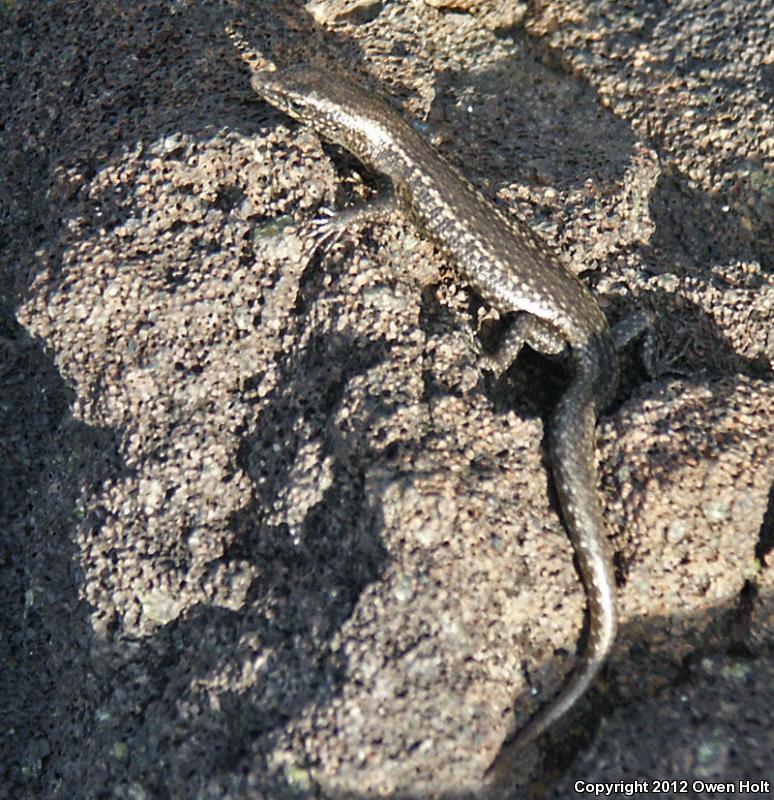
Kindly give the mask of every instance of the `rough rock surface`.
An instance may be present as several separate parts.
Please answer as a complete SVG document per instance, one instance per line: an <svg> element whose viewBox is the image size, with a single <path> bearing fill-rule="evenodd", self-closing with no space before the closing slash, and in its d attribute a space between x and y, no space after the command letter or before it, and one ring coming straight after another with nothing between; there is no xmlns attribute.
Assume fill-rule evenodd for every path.
<svg viewBox="0 0 774 800"><path fill-rule="evenodd" d="M691 781L737 782L774 780L771 715L774 630L774 169L774 8L770 2L559 0L548 2L226 2L51 3L6 1L0 4L0 581L2 587L0 796L12 798L442 798L579 796L576 781L688 780L688 796L725 796ZM647 345L629 348L617 402L599 423L600 481L620 578L621 630L614 657L578 716L488 785L482 775L506 736L557 690L574 661L586 605L546 468L542 421L562 382L555 367L529 355L499 384L482 375L476 360L499 326L436 250L398 217L316 253L304 224L323 206L357 201L373 190L354 162L251 95L250 70L301 59L353 74L421 120L438 148L504 210L529 222L589 284L613 322L637 307L651 308L658 320Z"/></svg>

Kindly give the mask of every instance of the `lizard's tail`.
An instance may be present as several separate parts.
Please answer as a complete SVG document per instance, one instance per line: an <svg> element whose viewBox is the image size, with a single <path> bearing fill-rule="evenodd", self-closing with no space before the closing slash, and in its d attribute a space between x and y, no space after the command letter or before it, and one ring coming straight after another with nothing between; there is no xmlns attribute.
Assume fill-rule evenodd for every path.
<svg viewBox="0 0 774 800"><path fill-rule="evenodd" d="M550 438L552 467L564 522L572 543L588 599L588 635L586 647L578 663L558 695L541 708L511 739L505 741L486 774L500 773L525 746L536 740L573 708L592 684L604 663L614 643L617 625L615 594L615 581L597 487L597 472L594 457L594 434L597 404L587 382L576 381L561 399L553 416Z"/></svg>

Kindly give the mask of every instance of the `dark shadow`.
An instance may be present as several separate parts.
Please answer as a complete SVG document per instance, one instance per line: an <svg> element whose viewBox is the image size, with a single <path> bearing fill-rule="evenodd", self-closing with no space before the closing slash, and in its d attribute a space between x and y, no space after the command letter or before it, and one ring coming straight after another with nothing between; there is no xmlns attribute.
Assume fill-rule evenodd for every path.
<svg viewBox="0 0 774 800"><path fill-rule="evenodd" d="M438 149L497 204L497 195L513 183L550 187L561 193L569 193L589 184L600 187L616 185L630 165L636 138L628 125L601 105L595 89L568 73L552 50L519 31L513 37L518 46L510 58L474 72L445 72L438 76L439 89L428 116L444 137ZM533 227L550 220L551 209L530 206ZM486 104L486 114L476 113L476 103Z"/></svg>
<svg viewBox="0 0 774 800"><path fill-rule="evenodd" d="M670 271L679 267L701 275L709 265L737 260L756 260L770 273L774 268L774 214L774 186L768 165L754 156L742 162L736 152L724 164L721 139L711 145L718 175L727 170L733 178L709 192L698 187L701 179L692 179L681 171L678 160L662 146L660 129L669 126L662 92L643 93L637 96L638 117L651 120L654 130L648 142L658 153L663 174L649 201L657 231L645 251L645 258L658 271ZM724 112L731 121L738 115L732 95L739 89L739 80L729 73L730 60L718 60L718 36L724 34L748 41L748 30L769 12L767 0L740 5L714 3L698 11L682 10L675 18L673 5L665 0L636 0L625 5L604 7L605 24L600 26L608 59L632 62L632 54L642 47L648 47L659 81L668 81L672 74L679 83L695 87L697 109L708 108L707 122L712 126L712 111ZM760 85L755 87L770 103L774 93L774 69L764 63L760 68ZM691 27L675 29L678 34L668 41L653 35L660 23ZM586 24L594 24L594 9L590 9ZM648 80L646 73L641 72L641 80ZM567 70L574 73L574 67L568 63ZM686 146L694 145L686 136Z"/></svg>
<svg viewBox="0 0 774 800"><path fill-rule="evenodd" d="M113 431L83 424L70 415L76 396L63 380L40 340L31 338L15 319L12 308L0 304L0 590L5 599L0 608L0 751L2 797L35 797L51 777L46 772L64 737L75 736L77 747L89 747L89 734L80 717L91 715L102 692L88 649L93 637L88 605L78 594L83 582L82 549L77 546L102 524L99 512L85 512L81 502L104 481L124 472L118 452L118 435Z"/></svg>
<svg viewBox="0 0 774 800"><path fill-rule="evenodd" d="M772 254L774 243L774 223L764 215L756 219L754 212L744 216L739 213L746 195L758 194L760 187L752 184L765 178L765 165L751 162L747 185L726 194L710 194L695 187L686 177L675 170L665 166L650 199L650 209L657 230L648 245L643 248L643 255L647 262L666 272L684 270L699 276L707 275L707 266L737 261L756 260L767 271L774 269Z"/></svg>
<svg viewBox="0 0 774 800"><path fill-rule="evenodd" d="M774 104L774 64L761 65L761 81L764 93L770 104Z"/></svg>

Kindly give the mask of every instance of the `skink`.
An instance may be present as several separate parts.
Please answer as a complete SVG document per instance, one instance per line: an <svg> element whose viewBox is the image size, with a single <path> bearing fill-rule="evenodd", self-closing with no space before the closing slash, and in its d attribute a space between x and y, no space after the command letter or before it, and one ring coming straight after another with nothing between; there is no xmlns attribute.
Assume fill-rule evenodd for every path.
<svg viewBox="0 0 774 800"><path fill-rule="evenodd" d="M615 584L599 496L594 454L596 416L614 392L618 381L618 360L607 320L590 292L575 276L566 270L526 226L508 219L448 163L410 126L392 106L346 79L309 66L301 65L274 71L254 73L251 87L269 103L352 153L368 167L390 180L394 200L417 226L439 245L480 298L502 313L521 312L506 335L501 361L513 359L524 342L541 352L554 354L566 349L573 377L552 415L549 430L550 457L563 520L572 543L588 600L588 640L581 658L558 695L542 707L499 753L518 750L544 733L577 704L596 677L612 646L616 632ZM391 205L383 202L375 212L358 212L359 217L382 216Z"/></svg>

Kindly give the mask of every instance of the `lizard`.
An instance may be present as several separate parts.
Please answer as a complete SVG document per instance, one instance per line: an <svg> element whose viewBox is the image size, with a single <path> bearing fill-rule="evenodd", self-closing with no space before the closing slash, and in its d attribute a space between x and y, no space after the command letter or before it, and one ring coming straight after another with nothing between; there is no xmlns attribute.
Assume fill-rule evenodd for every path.
<svg viewBox="0 0 774 800"><path fill-rule="evenodd" d="M619 376L617 349L648 323L644 318L623 333L613 332L592 293L525 224L509 219L435 150L392 105L348 79L306 64L253 73L251 84L256 93L278 109L344 149L388 181L389 187L373 204L344 211L337 225L344 226L367 219L383 219L397 208L436 243L479 297L503 314L517 313L494 361L499 372L512 363L525 343L544 355L565 355L571 367L571 381L552 413L548 429L549 455L562 516L588 598L588 633L585 650L558 694L541 707L522 729L506 740L489 771L497 765L504 753L518 751L541 736L577 705L600 671L615 641L617 626L615 578L597 485L594 450L596 418L615 393Z"/></svg>

